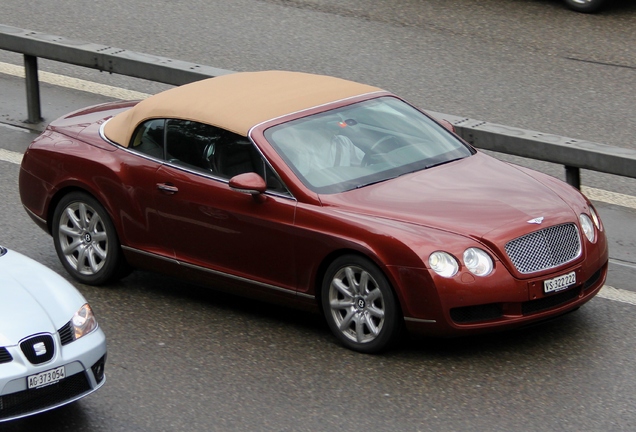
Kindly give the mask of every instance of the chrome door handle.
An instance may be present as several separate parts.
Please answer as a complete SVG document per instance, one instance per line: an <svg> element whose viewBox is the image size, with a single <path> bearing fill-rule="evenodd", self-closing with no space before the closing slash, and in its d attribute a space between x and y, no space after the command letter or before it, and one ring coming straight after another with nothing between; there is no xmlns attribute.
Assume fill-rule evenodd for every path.
<svg viewBox="0 0 636 432"><path fill-rule="evenodd" d="M178 188L175 186L169 184L163 183L157 183L156 187L160 190L170 194L173 194L178 192Z"/></svg>

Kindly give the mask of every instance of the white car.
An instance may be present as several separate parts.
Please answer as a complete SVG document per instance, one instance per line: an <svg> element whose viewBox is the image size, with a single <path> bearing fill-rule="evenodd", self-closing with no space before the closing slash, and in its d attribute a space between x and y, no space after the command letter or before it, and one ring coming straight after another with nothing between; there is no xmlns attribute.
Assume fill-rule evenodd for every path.
<svg viewBox="0 0 636 432"><path fill-rule="evenodd" d="M609 0L564 0L567 6L571 9L580 12L586 13L590 13L597 12L607 4L608 4Z"/></svg>
<svg viewBox="0 0 636 432"><path fill-rule="evenodd" d="M19 418L50 410L77 400L99 389L105 382L104 369L107 351L105 337L84 297L66 280L51 270L27 257L0 246L0 422Z"/></svg>

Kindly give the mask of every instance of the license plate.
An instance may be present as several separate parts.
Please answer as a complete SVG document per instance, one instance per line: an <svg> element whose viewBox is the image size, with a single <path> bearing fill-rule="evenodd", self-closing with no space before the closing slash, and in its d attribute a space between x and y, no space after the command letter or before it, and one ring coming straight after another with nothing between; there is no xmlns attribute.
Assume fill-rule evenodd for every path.
<svg viewBox="0 0 636 432"><path fill-rule="evenodd" d="M575 284L576 282L576 276L575 272L570 272L570 273L547 280L544 281L544 293L548 293L560 291L565 289Z"/></svg>
<svg viewBox="0 0 636 432"><path fill-rule="evenodd" d="M29 389L42 387L48 385L53 384L65 378L65 368L66 367L62 366L55 369L48 370L35 375L28 376L28 387Z"/></svg>

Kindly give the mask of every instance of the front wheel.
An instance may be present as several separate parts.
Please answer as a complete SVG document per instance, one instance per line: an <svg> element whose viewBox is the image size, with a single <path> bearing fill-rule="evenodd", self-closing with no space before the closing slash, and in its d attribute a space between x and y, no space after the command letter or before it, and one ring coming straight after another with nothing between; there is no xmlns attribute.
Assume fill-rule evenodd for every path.
<svg viewBox="0 0 636 432"><path fill-rule="evenodd" d="M104 207L96 200L87 194L80 192L73 192L63 197L56 207L53 220L52 233L57 254L65 269L76 279L84 284L98 285L113 281L124 275L127 267L123 258L115 229Z"/></svg>
<svg viewBox="0 0 636 432"><path fill-rule="evenodd" d="M331 330L343 345L353 350L366 353L375 353L383 351L395 342L401 326L401 313L390 284L380 269L367 259L352 255L339 257L330 265L323 280L321 298L324 314Z"/></svg>
<svg viewBox="0 0 636 432"><path fill-rule="evenodd" d="M607 2L609 0L565 0L566 5L571 9L580 12L587 13L591 13L599 11Z"/></svg>

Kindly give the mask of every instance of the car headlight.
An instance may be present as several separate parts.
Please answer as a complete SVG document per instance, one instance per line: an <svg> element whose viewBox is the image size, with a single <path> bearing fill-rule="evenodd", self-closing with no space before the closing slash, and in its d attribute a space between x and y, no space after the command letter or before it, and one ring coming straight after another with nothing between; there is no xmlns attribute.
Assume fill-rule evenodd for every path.
<svg viewBox="0 0 636 432"><path fill-rule="evenodd" d="M437 251L432 253L429 257L429 265L435 272L441 276L446 277L451 277L455 275L459 269L459 265L456 260L453 256L445 252L441 251Z"/></svg>
<svg viewBox="0 0 636 432"><path fill-rule="evenodd" d="M595 243L595 236L594 225L590 217L585 214L580 214L579 219L582 229L585 235L590 242Z"/></svg>
<svg viewBox="0 0 636 432"><path fill-rule="evenodd" d="M487 276L493 271L493 262L490 256L484 251L480 249L471 247L471 248L466 249L463 255L463 260L465 265L469 271L477 276Z"/></svg>
<svg viewBox="0 0 636 432"><path fill-rule="evenodd" d="M89 304L84 304L75 314L71 320L71 324L74 340L76 340L90 333L95 330L98 326L97 321L95 317Z"/></svg>
<svg viewBox="0 0 636 432"><path fill-rule="evenodd" d="M595 210L591 205L590 207L590 213L595 226L600 232L601 228L601 224L600 219L597 214Z"/></svg>

